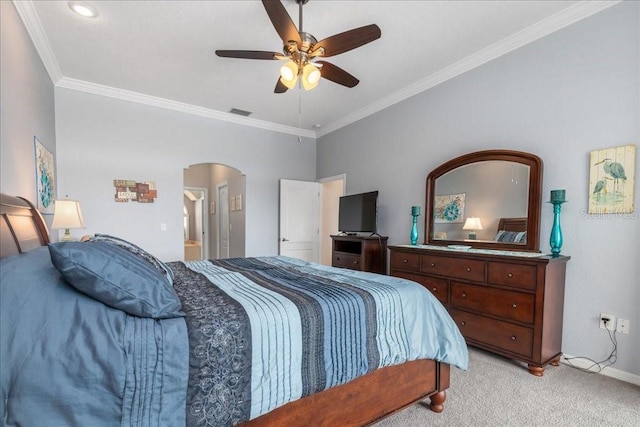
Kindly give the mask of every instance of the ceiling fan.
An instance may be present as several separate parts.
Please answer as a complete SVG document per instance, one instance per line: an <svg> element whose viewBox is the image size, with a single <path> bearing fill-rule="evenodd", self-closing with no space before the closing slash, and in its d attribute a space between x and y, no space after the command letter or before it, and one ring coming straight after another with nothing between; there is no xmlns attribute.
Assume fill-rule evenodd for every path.
<svg viewBox="0 0 640 427"><path fill-rule="evenodd" d="M310 33L303 32L302 25L302 7L310 0L295 0L299 7L299 30L295 25L280 0L261 0L272 23L284 44L282 53L276 52L245 50L216 50L216 55L222 57L249 59L276 60L288 60L282 67L274 92L283 93L295 86L299 76L305 89L309 90L317 86L321 77L350 88L358 84L359 80L344 70L328 62L316 59L338 55L373 41L381 37L381 30L377 25L373 24L357 28L337 34L319 41Z"/></svg>

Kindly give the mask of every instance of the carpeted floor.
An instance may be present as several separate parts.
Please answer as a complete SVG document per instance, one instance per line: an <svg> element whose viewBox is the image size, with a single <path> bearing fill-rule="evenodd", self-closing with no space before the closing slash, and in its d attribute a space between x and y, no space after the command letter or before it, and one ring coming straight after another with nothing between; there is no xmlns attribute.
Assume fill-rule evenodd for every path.
<svg viewBox="0 0 640 427"><path fill-rule="evenodd" d="M529 374L525 365L476 349L470 349L470 363L468 371L461 371L456 368L451 369L451 387L447 392L444 412L435 414L425 405L418 403L377 423L374 427L454 426L640 426L640 387L599 374L589 374L562 364L558 367L548 366L542 378Z"/></svg>

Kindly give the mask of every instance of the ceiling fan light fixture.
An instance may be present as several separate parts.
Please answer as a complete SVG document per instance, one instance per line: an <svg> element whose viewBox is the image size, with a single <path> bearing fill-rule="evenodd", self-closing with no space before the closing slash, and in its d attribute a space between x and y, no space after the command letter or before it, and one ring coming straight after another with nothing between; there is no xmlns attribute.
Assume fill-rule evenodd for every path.
<svg viewBox="0 0 640 427"><path fill-rule="evenodd" d="M287 88L292 89L295 85L297 80L298 72L298 66L293 61L289 61L283 65L280 70L280 74L281 76L280 80Z"/></svg>
<svg viewBox="0 0 640 427"><path fill-rule="evenodd" d="M321 77L320 71L313 63L308 63L303 67L302 78L303 87L307 90L311 90L317 86Z"/></svg>

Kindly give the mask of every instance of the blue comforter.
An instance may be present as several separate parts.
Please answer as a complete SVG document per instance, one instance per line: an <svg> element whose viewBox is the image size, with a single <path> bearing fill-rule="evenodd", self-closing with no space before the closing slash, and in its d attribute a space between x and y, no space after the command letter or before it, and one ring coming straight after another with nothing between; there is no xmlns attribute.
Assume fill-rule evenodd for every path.
<svg viewBox="0 0 640 427"><path fill-rule="evenodd" d="M2 396L0 402L0 413L5 426L89 427L110 426L185 426L188 347L186 326L183 318L158 320L131 316L119 310L111 308L77 291L65 282L52 264L47 246L0 260L1 341L0 360Z"/></svg>
<svg viewBox="0 0 640 427"><path fill-rule="evenodd" d="M102 304L68 286L52 265L47 247L0 260L1 289L0 360L2 394L0 413L6 426L210 426L231 425L253 418L291 401L348 381L377 368L420 358L434 359L467 369L467 350L462 336L442 305L419 285L402 279L316 265L284 257L250 258L169 264L175 273L174 288L180 297L186 317L167 319L138 318Z"/></svg>
<svg viewBox="0 0 640 427"><path fill-rule="evenodd" d="M468 358L465 342L456 326L442 305L420 285L403 279L323 266L285 257L265 257L191 262L169 264L176 274L174 286L182 301L188 324L191 350L188 417L189 425L228 425L254 418L286 403L346 382L379 368L422 358L433 359L466 369Z"/></svg>

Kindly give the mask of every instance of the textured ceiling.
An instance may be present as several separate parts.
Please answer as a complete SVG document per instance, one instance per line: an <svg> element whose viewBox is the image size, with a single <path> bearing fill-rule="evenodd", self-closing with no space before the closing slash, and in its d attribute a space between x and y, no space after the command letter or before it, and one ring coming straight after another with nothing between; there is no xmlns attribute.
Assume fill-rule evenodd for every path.
<svg viewBox="0 0 640 427"><path fill-rule="evenodd" d="M616 3L593 1L347 1L311 0L303 9L304 30L311 33L319 40L350 29L373 23L381 28L382 38L360 48L326 59L360 79L360 83L352 90L323 79L313 91L295 89L281 95L273 92L282 62L220 58L213 53L217 49L235 49L281 51L282 44L260 1L86 1L99 11L98 18L86 19L73 13L65 1L14 2L34 41L56 85L236 121L228 112L232 108L252 111L250 119L237 119L241 123L294 133L301 126L303 135L321 135L381 109ZM298 25L298 5L292 0L284 0L284 5L294 21Z"/></svg>

